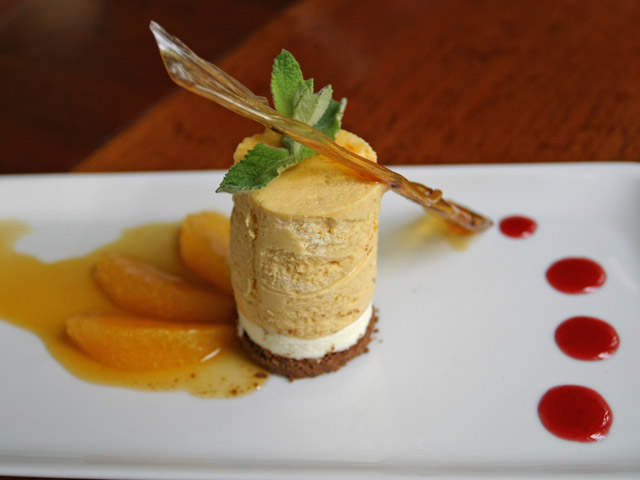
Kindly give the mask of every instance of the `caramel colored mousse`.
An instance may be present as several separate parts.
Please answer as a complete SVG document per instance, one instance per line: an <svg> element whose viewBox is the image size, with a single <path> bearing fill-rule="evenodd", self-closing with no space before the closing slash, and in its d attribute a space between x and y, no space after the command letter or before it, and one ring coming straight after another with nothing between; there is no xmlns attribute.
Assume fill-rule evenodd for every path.
<svg viewBox="0 0 640 480"><path fill-rule="evenodd" d="M293 378L308 377L336 370L366 349L376 319L372 306L375 284L380 200L387 187L377 183L364 181L321 155L317 155L287 170L261 190L233 195L234 207L231 219L231 267L232 283L239 314L239 334L253 359L268 370ZM352 133L342 130L337 134L337 143L375 162L376 154L366 142ZM233 160L240 161L255 144L262 142L272 146L280 146L280 136L266 132L245 139L237 147Z"/></svg>

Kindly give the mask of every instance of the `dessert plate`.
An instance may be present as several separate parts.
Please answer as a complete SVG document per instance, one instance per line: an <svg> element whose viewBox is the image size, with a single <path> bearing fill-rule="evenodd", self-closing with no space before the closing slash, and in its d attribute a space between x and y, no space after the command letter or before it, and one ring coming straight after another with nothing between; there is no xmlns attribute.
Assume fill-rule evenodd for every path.
<svg viewBox="0 0 640 480"><path fill-rule="evenodd" d="M380 313L379 334L368 352L337 373L293 382L273 376L261 390L236 399L203 399L183 393L152 393L85 383L64 370L33 335L0 320L0 475L101 478L354 478L440 476L445 478L525 476L546 479L587 472L591 478L640 477L640 252L640 165L635 163L428 167L401 167L396 170L409 178L443 190L446 195L497 220L516 213L536 219L539 229L529 239L511 239L495 228L463 243L431 231L420 208L391 193L384 196L381 214L378 283L374 302ZM33 233L21 239L16 248L48 261L80 255L118 237L123 228L158 221L177 221L187 213L207 209L231 212L231 196L213 193L223 172L185 172L181 173L8 176L0 178L0 219L20 219L33 227ZM549 388L564 384L583 385L598 391L613 409L613 423L607 439L592 443L571 442L555 437L542 426L537 414L538 401ZM620 348L610 359L594 362L577 361L562 353L554 341L554 330L563 319L578 315L596 316L613 325L620 337ZM571 256L590 257L607 271L606 284L594 293L579 295L560 294L547 283L544 271L557 259Z"/></svg>

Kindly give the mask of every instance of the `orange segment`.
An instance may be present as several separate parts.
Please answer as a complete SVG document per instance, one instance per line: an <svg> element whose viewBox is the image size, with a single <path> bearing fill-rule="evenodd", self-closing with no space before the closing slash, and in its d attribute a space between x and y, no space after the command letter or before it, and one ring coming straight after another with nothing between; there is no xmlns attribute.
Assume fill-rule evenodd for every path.
<svg viewBox="0 0 640 480"><path fill-rule="evenodd" d="M227 324L217 324L213 325L177 323L115 315L80 315L67 319L66 324L67 334L77 346L100 363L120 369L131 370L145 370L165 368L197 363L212 357L232 343L237 335L235 326Z"/></svg>
<svg viewBox="0 0 640 480"><path fill-rule="evenodd" d="M95 279L107 296L118 305L127 311L148 317L187 322L233 322L236 316L234 300L230 296L216 292L212 289L200 287L174 276L161 271L143 262L115 253L107 253L98 260L94 274Z"/></svg>
<svg viewBox="0 0 640 480"><path fill-rule="evenodd" d="M230 221L227 216L216 212L205 211L198 213L187 215L182 225L180 235L180 252L184 262L190 270L219 288L224 292L232 294L229 263Z"/></svg>

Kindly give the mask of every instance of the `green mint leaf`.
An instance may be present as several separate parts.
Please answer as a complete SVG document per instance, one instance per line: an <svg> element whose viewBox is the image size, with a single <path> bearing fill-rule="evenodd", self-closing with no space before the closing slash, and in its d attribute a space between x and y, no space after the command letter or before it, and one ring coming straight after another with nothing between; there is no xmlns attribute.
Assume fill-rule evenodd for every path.
<svg viewBox="0 0 640 480"><path fill-rule="evenodd" d="M313 126L321 120L326 114L331 103L333 94L331 86L324 87L321 91L316 94L311 90L301 85L296 94L296 103L294 107L293 118L302 122ZM292 153L297 162L301 162L305 159L315 155L315 152L307 147L285 136L284 143L285 147Z"/></svg>
<svg viewBox="0 0 640 480"><path fill-rule="evenodd" d="M300 85L307 85L303 78L302 72L298 63L290 52L283 50L274 61L271 79L271 89L275 108L280 113L287 116L293 116L294 106L296 102L296 94ZM308 88L313 89L313 83Z"/></svg>
<svg viewBox="0 0 640 480"><path fill-rule="evenodd" d="M315 128L334 140L341 127L341 122L347 102L346 98L342 98L339 102L332 99L324 114L313 126Z"/></svg>
<svg viewBox="0 0 640 480"><path fill-rule="evenodd" d="M283 144L292 155L296 161L296 163L300 163L302 161L315 155L316 155L316 152L300 143L295 141L289 137L283 137Z"/></svg>
<svg viewBox="0 0 640 480"><path fill-rule="evenodd" d="M330 85L323 88L317 93L313 92L314 84L313 79L304 80L299 64L289 51L283 50L274 61L271 79L271 88L275 108L280 113L312 126L334 140L337 133L340 129L341 121L346 105L346 99L336 101L332 99L333 91ZM283 137L283 148L274 148L261 143L248 152L244 159L233 166L225 176L216 192L240 193L259 189L265 186L285 169L302 161L316 154L314 151L288 137Z"/></svg>
<svg viewBox="0 0 640 480"><path fill-rule="evenodd" d="M341 121L346 105L346 99L344 98L339 102L331 99L321 118L312 126L334 140L341 127ZM288 137L284 137L283 142L284 146L293 154L297 161L301 161L313 156L317 153L309 148L295 141Z"/></svg>
<svg viewBox="0 0 640 480"><path fill-rule="evenodd" d="M299 89L302 91L294 107L293 114L293 118L309 125L315 125L323 116L327 110L332 99L333 92L331 86L325 87L316 94L311 90L304 88Z"/></svg>
<svg viewBox="0 0 640 480"><path fill-rule="evenodd" d="M216 192L238 193L245 192L262 188L275 178L285 169L296 162L293 156L287 149L270 147L263 143L259 143L248 152L244 159L232 166L225 176Z"/></svg>

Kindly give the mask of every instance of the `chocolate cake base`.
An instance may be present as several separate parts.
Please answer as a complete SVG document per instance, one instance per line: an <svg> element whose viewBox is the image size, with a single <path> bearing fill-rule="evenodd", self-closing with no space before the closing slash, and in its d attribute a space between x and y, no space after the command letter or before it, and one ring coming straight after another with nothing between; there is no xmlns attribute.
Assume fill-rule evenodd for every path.
<svg viewBox="0 0 640 480"><path fill-rule="evenodd" d="M322 374L336 371L352 359L365 351L372 338L374 327L378 320L377 314L374 309L365 334L351 348L341 351L328 353L318 359L294 359L275 354L253 342L246 333L239 339L254 362L271 372L288 377L291 380L308 377L314 377Z"/></svg>

